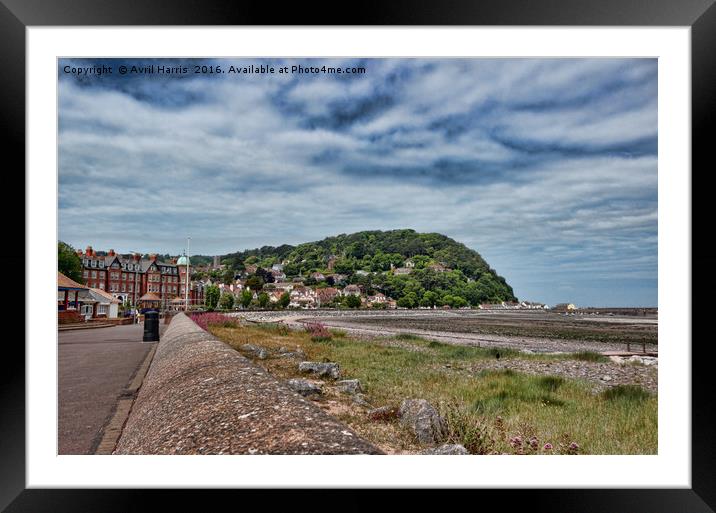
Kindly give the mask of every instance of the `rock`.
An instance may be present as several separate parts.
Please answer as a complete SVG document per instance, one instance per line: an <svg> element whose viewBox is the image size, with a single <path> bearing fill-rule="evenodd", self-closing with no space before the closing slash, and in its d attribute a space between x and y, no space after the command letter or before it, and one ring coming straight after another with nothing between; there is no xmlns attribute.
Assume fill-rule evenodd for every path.
<svg viewBox="0 0 716 513"><path fill-rule="evenodd" d="M316 374L320 377L329 377L335 379L339 378L339 366L337 363L311 362L305 361L300 363L299 362L298 371L304 373L312 373Z"/></svg>
<svg viewBox="0 0 716 513"><path fill-rule="evenodd" d="M373 409L367 412L367 415L370 420L379 421L385 421L390 419L397 418L398 414L398 408L391 406L385 406Z"/></svg>
<svg viewBox="0 0 716 513"><path fill-rule="evenodd" d="M262 360L269 358L269 351L265 348L248 343L240 346L240 350L244 352L248 353L252 356Z"/></svg>
<svg viewBox="0 0 716 513"><path fill-rule="evenodd" d="M296 351L292 351L284 347L280 347L278 351L278 356L285 358L293 358L301 360L305 360L306 354L302 350L298 349Z"/></svg>
<svg viewBox="0 0 716 513"><path fill-rule="evenodd" d="M607 382L612 380L612 377L608 375L605 375L600 378L600 379Z"/></svg>
<svg viewBox="0 0 716 513"><path fill-rule="evenodd" d="M441 455L467 455L469 454L467 450L463 445L457 444L445 444L438 447L426 450L420 454Z"/></svg>
<svg viewBox="0 0 716 513"><path fill-rule="evenodd" d="M316 384L306 380L302 379L290 379L287 383L289 388L296 392L305 397L322 394L322 390L320 386Z"/></svg>
<svg viewBox="0 0 716 513"><path fill-rule="evenodd" d="M419 442L431 444L442 442L446 436L446 429L445 422L434 407L424 399L407 399L402 402L399 411L399 415L401 424L411 429L414 433Z"/></svg>
<svg viewBox="0 0 716 513"><path fill-rule="evenodd" d="M245 352L253 353L257 353L261 349L257 346L252 344L247 343L240 346L240 349Z"/></svg>
<svg viewBox="0 0 716 513"><path fill-rule="evenodd" d="M352 395L352 401L357 404L361 406L369 408L371 405L367 401L365 398L364 394L360 393L359 393Z"/></svg>
<svg viewBox="0 0 716 513"><path fill-rule="evenodd" d="M347 380L336 381L336 385L339 391L350 394L357 394L363 391L359 379L351 379Z"/></svg>

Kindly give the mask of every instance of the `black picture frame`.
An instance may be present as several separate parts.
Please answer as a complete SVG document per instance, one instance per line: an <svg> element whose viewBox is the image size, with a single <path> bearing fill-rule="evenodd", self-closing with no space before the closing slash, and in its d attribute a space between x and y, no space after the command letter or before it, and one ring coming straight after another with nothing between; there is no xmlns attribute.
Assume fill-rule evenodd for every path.
<svg viewBox="0 0 716 513"><path fill-rule="evenodd" d="M280 7L268 2L224 2L188 0L125 2L102 0L0 0L0 100L6 149L4 158L6 177L17 180L12 196L24 197L25 139L25 29L32 26L193 25L446 25L660 26L691 26L692 60L692 268L699 271L699 287L693 287L692 306L704 301L715 280L709 271L714 260L705 249L705 238L696 238L711 217L704 207L709 188L704 186L709 173L715 169L711 137L716 120L716 7L713 0L666 1L620 0L509 0L484 2L420 0L370 1L357 6L350 15L339 15L334 3L295 3ZM532 511L708 512L716 510L716 434L709 416L716 408L711 379L714 351L708 336L692 345L692 489L565 489L480 490L480 501L496 498L509 510L522 503ZM0 376L0 509L8 511L132 511L157 508L151 503L160 499L165 510L180 502L184 509L195 504L207 505L205 494L230 496L240 494L243 505L259 491L241 491L25 489L25 353L19 337L6 334ZM20 283L18 269L28 272L23 257L24 225L15 222L4 228L18 231L2 258L4 269L13 269L13 311L6 319L6 327L20 326L18 308L26 292ZM374 499L351 489L334 498L337 491L322 492L327 505L338 499L343 509L365 509L375 506ZM425 502L425 491L414 491L402 501L404 507ZM300 497L310 491L291 491L293 505L308 504ZM693 338L706 321L692 316ZM457 503L467 491L453 491L450 501ZM284 494L273 491L274 500Z"/></svg>

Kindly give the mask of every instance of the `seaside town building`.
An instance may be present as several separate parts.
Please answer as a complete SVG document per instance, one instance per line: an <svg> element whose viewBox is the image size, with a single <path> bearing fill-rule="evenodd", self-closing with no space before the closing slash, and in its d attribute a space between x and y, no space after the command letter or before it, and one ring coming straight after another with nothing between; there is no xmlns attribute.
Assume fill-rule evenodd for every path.
<svg viewBox="0 0 716 513"><path fill-rule="evenodd" d="M87 287L105 291L122 303L128 302L133 305L150 299L160 307L165 309L186 299L186 283L187 261L185 256L165 263L160 261L155 253L144 259L140 254L120 255L112 249L105 253L95 251L90 245L84 250L77 250L77 254L82 263L84 280ZM203 304L204 299L204 285L201 281L190 282L189 305ZM191 274L191 264L188 270Z"/></svg>

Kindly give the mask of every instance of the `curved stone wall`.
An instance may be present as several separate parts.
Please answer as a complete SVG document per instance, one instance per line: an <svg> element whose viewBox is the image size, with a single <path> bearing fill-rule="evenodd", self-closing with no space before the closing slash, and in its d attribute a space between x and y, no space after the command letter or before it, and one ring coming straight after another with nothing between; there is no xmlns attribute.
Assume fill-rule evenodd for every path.
<svg viewBox="0 0 716 513"><path fill-rule="evenodd" d="M324 412L314 404L290 390L280 381L198 326L183 313L174 317L159 343L149 371L140 389L114 453L119 454L380 454L379 450L361 438L349 428Z"/></svg>

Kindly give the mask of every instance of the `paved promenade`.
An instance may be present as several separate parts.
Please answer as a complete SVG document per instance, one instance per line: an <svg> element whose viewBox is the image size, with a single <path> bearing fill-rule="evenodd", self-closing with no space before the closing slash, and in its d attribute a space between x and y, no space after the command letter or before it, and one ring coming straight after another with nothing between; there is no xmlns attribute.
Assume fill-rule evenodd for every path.
<svg viewBox="0 0 716 513"><path fill-rule="evenodd" d="M59 332L58 363L58 408L58 454L93 454L99 443L103 428L114 412L120 397L132 380L155 343L142 343L143 324L93 329L75 330ZM160 334L165 328L163 322L160 326Z"/></svg>

